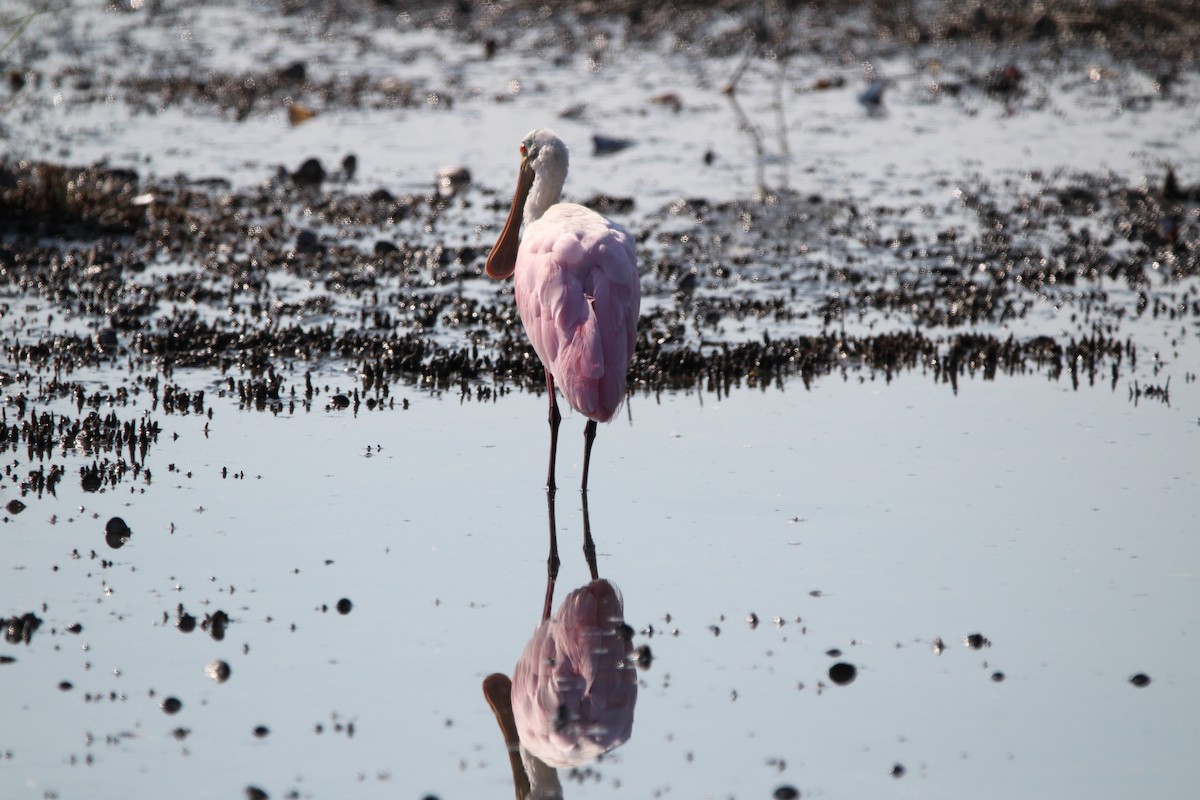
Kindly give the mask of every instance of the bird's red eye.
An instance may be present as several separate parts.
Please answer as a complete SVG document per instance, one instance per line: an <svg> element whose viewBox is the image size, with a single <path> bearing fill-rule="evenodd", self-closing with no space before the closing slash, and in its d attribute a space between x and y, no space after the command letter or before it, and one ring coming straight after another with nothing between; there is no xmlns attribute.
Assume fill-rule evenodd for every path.
<svg viewBox="0 0 1200 800"><path fill-rule="evenodd" d="M520 153L523 157L527 155L527 149L526 145L522 143L520 146Z"/></svg>

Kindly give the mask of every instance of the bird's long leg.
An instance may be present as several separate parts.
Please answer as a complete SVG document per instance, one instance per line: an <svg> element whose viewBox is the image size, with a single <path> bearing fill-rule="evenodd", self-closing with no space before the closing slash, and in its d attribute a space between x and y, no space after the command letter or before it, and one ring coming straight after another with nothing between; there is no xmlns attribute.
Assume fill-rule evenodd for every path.
<svg viewBox="0 0 1200 800"><path fill-rule="evenodd" d="M585 443L584 463L582 476L581 491L587 493L591 450L596 435L597 427L597 421L589 419L585 427L584 435Z"/></svg>
<svg viewBox="0 0 1200 800"><path fill-rule="evenodd" d="M549 492L553 493L556 489L555 472L557 441L559 427L561 420L561 415L557 404L555 387L553 377L548 367L545 372L549 402L550 448L547 482L546 487Z"/></svg>
<svg viewBox="0 0 1200 800"><path fill-rule="evenodd" d="M552 487L547 493L549 540L549 555L547 561L547 583L543 609L542 621L548 620L551 614L555 584L560 564L557 545L556 526L555 491Z"/></svg>
<svg viewBox="0 0 1200 800"><path fill-rule="evenodd" d="M596 550L595 545L590 528L590 518L588 506L587 492L582 492L582 506L584 537L583 552L590 571L592 580L596 580L599 578L596 560Z"/></svg>

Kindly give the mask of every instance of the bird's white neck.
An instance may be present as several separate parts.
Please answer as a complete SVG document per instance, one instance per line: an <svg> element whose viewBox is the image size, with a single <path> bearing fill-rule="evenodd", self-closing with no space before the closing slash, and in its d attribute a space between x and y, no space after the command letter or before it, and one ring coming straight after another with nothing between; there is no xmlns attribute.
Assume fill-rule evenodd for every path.
<svg viewBox="0 0 1200 800"><path fill-rule="evenodd" d="M559 202L567 173L567 159L564 147L561 153L551 153L549 148L544 148L533 165L535 176L524 208L523 223L527 225L538 219L553 205Z"/></svg>
<svg viewBox="0 0 1200 800"><path fill-rule="evenodd" d="M525 205L523 222L527 225L541 217L547 209L559 201L565 179L565 174L555 176L543 172L536 175Z"/></svg>

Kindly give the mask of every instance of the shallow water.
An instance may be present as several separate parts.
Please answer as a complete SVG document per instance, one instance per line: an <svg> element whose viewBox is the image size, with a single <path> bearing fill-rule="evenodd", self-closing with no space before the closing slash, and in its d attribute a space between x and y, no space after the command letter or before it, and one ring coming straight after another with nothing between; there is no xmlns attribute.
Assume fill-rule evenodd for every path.
<svg viewBox="0 0 1200 800"><path fill-rule="evenodd" d="M561 777L567 796L767 797L786 784L807 797L1188 796L1196 773L1200 505L1198 333L1186 308L1198 285L1164 267L1139 289L1118 278L1028 290L1028 315L968 329L1002 337L1083 336L1107 323L1137 351L1111 382L1104 363L1093 386L1081 362L1056 379L1039 367L983 380L980 366L951 385L921 365L890 379L855 362L815 380L651 394L642 386L597 440L588 510L601 575L620 587L636 647L648 646L631 741L595 764ZM39 616L28 642L0 642L0 796L19 798L231 797L255 785L272 797L507 796L512 784L502 737L480 689L486 675L511 670L540 618L546 585L545 396L518 391L478 398L393 382L387 407L327 408L331 396L360 386L359 363L277 363L294 392L310 368L319 390L310 410L249 411L216 370L175 368L162 382L205 392L204 413L168 413L145 389L97 410L162 426L133 474L86 492L80 469L106 456L82 444L41 457L16 446L5 453L4 503L22 496L26 509L0 515L0 616ZM1185 71L1173 95L1152 99L1152 75L1099 51L1048 64L1023 50L981 42L940 52L936 63L883 43L832 57L802 50L790 59L781 96L777 60L751 60L736 95L765 148L760 158L722 88L743 56L696 51L665 35L649 43L624 41L621 27L563 57L570 19L505 28L495 59L484 60L480 41L442 29L281 13L273 5L232 3L167 11L153 21L91 5L43 17L17 47L23 66L50 75L87 55L98 66L91 84L42 85L21 97L5 120L16 157L108 162L161 176L221 177L239 191L315 155L331 165L352 150L361 164L352 190L427 191L439 165L469 166L476 185L431 228L409 218L386 231L397 239L488 245L501 221L521 134L547 121L575 146L568 192L636 198L624 222L655 233L641 244L643 263L677 256L667 234L692 231L695 220L670 210L680 198L750 202L762 179L784 205L820 193L833 209L781 258L769 258L770 219L725 231L724 257L745 257L728 281L702 271L696 297L786 297L795 317L688 322L683 342L725 343L830 331L814 309L844 288L826 270L851 265L900 286L931 265L883 243L907 229L922 243L949 229L968 241L985 223L970 198L993 198L1020 222L1023 201L1084 175L1155 187L1168 160L1186 185L1197 183L1199 80ZM239 123L226 107L138 98L120 80L161 71L176 58L188 75L215 70L267 72L305 58L314 81L401 78L439 101L397 108L332 99L311 122L289 129L283 107L258 110ZM555 602L588 581L578 492L583 420L569 413L561 435L556 519L562 565ZM105 320L58 313L46 298L7 286L5 336L15 342L98 328ZM976 75L1025 56L1032 88L1015 100L932 91L934 77ZM271 274L272 297L332 296L332 313L295 316L301 324L353 326L357 302L300 276ZM104 394L156 372L117 357L69 376ZM894 310L864 309L835 321L846 334L922 328ZM864 62L893 79L883 115L869 116L857 102ZM828 233L852 205L884 227L870 240ZM503 288L469 279L440 287L430 276L429 290L503 301ZM19 491L29 471L65 464L56 495ZM679 303L669 282L645 275L646 311ZM592 133L634 138L632 148L602 159L588 153ZM5 387L3 417L11 428L31 414L13 384ZM225 308L180 302L157 310L157 321L185 311L240 320ZM182 633L179 608L199 621L223 611L230 621L219 641L211 623ZM147 283L202 266L158 262L133 280ZM1135 312L1142 292L1180 309L1180 317ZM76 416L76 403L49 393L32 410ZM103 536L110 518L125 519L133 535L117 550ZM555 116L586 92L593 105L581 121ZM1062 232L1037 224L1032 245L1048 253ZM856 666L854 681L838 686L828 672L838 662ZM437 324L429 337L461 344L463 328ZM789 154L781 153L776 98L782 96ZM1089 290L1106 295L1089 317L1078 299ZM222 684L204 672L218 658L231 668ZM814 79L843 76L843 87L816 92ZM679 113L649 97L677 92ZM1194 204L1181 223L1195 248ZM1168 386L1169 398L1134 393ZM1081 213L1071 226L1103 224Z"/></svg>
<svg viewBox="0 0 1200 800"><path fill-rule="evenodd" d="M965 384L958 396L910 376L894 383L824 381L813 391L739 392L719 402L693 394L633 399L631 417L601 430L589 510L602 574L622 588L628 621L655 658L644 673L632 739L567 792L579 796L653 792L764 797L784 782L814 796L888 792L936 797L1007 797L1037 788L1100 794L1150 791L1173 797L1188 778L1193 726L1197 573L1195 419L1166 405L1135 409L1118 392L1069 390L1037 379ZM407 412L273 416L224 410L212 420L173 418L153 458L154 485L89 495L70 485L8 523L4 608L44 597L43 626L5 669L19 691L5 692L4 783L12 796L156 796L185 784L198 796L230 796L248 785L309 796L432 792L442 797L504 795L508 772L500 737L478 687L487 673L510 670L540 616L546 556L542 402L530 395L482 405L412 395ZM558 496L559 597L586 581L577 493L561 489ZM175 628L177 604L199 618L223 609L231 620L223 642ZM119 551L104 547L103 523L116 514L129 522L134 535ZM577 440L564 435L560 483L578 479ZM826 672L839 659L859 668L850 685L833 686ZM216 685L203 670L218 657L231 666L229 682ZM174 716L158 708L166 695L184 703ZM974 632L990 641L982 650L963 645ZM1128 683L1137 672L1152 678L1144 689ZM333 609L343 596L354 603L346 616ZM1196 407L1193 383L1181 405Z"/></svg>

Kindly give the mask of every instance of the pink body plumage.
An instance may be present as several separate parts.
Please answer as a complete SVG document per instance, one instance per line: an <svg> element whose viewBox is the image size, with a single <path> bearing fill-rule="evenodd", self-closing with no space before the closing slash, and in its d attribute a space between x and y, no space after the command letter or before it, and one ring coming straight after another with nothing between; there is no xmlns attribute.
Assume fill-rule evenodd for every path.
<svg viewBox="0 0 1200 800"><path fill-rule="evenodd" d="M556 615L540 624L517 663L512 680L512 707L521 746L546 764L557 768L583 765L627 741L631 733L637 694L637 677L631 658L631 643L618 631L623 622L623 602L615 586L600 578L566 596Z"/></svg>
<svg viewBox="0 0 1200 800"><path fill-rule="evenodd" d="M551 206L543 216L528 225L520 242L514 279L514 294L520 317L534 348L572 408L598 422L609 422L621 404L626 392L626 372L635 347L640 295L633 238L620 226L581 205L562 203Z"/></svg>

